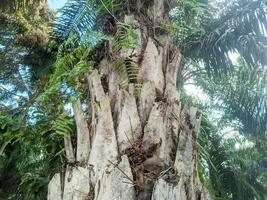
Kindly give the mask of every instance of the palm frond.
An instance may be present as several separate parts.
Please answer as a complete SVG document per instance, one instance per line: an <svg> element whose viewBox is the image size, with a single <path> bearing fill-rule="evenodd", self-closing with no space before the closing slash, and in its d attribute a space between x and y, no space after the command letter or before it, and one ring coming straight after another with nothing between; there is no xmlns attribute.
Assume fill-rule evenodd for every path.
<svg viewBox="0 0 267 200"><path fill-rule="evenodd" d="M59 13L60 17L56 20L55 25L55 32L59 38L63 39L67 39L70 35L76 35L81 36L96 25L97 18L106 14L109 12L109 8L112 7L112 0L99 0L101 1L95 0L69 0L64 7Z"/></svg>
<svg viewBox="0 0 267 200"><path fill-rule="evenodd" d="M224 11L222 15L216 16L207 23L203 24L204 32L201 34L195 35L188 39L188 41L184 43L184 55L194 59L200 59L204 61L207 72L219 75L228 71L233 68L231 57L230 59L231 54L236 53L240 54L250 66L263 66L267 64L267 40L266 36L267 26L266 9L264 1L260 0L252 0L254 1L246 0L245 1L233 0L231 6L228 6Z"/></svg>
<svg viewBox="0 0 267 200"><path fill-rule="evenodd" d="M266 174L257 163L264 156L263 151L259 151L257 146L249 146L245 147L246 140L239 137L233 138L223 138L211 122L207 118L203 117L201 122L202 128L198 142L201 147L200 152L200 173L201 171L200 177L204 178L204 182L209 189L214 199L221 199L248 200L253 199L262 200L266 198L266 192L267 188L262 184L267 178L260 179ZM243 148L238 149L234 146L239 143ZM202 149L205 149L204 154Z"/></svg>
<svg viewBox="0 0 267 200"><path fill-rule="evenodd" d="M71 35L80 35L86 29L93 26L96 18L96 15L94 7L95 7L93 1L83 0L69 0L59 14L60 14L60 16L56 22L55 25L55 32L64 39L68 38Z"/></svg>
<svg viewBox="0 0 267 200"><path fill-rule="evenodd" d="M223 106L225 110L226 116L229 120L234 119L238 119L242 124L245 132L251 134L265 134L267 130L267 87L266 83L267 79L267 74L265 70L258 67L257 69L251 69L244 60L240 59L238 65L236 65L234 70L233 70L231 78L227 77L221 78L210 78L204 75L200 78L197 79L197 83L209 94L214 98L218 98L223 101Z"/></svg>

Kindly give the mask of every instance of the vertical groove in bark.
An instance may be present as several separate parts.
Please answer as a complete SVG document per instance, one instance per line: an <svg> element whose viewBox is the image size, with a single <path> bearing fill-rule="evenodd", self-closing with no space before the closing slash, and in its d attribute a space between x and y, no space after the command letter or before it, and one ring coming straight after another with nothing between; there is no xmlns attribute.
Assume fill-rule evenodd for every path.
<svg viewBox="0 0 267 200"><path fill-rule="evenodd" d="M117 120L117 116L114 115L115 113L114 108L117 101L118 103L118 95L117 97L118 93L119 87L117 83L118 78L118 74L114 71L111 71L110 73L108 87L109 87L108 91L109 91L110 104L112 112L113 112L113 117L116 122Z"/></svg>
<svg viewBox="0 0 267 200"><path fill-rule="evenodd" d="M138 36L138 47L134 49L123 48L115 55L124 59L130 57L139 69L138 77L142 85L140 96L135 97L132 84L126 89L120 88L118 82L120 75L109 62L108 58L104 58L100 63L99 70L95 70L88 75L88 81L90 96L91 119L90 134L84 117L79 102L75 108L75 117L77 122L77 161L88 161L86 166L67 166L63 192L59 188L58 174L53 178L49 185L48 199L87 200L113 200L118 199L127 200L210 200L208 192L201 184L198 178L197 167L197 147L196 140L200 125L201 114L194 108L189 105L182 109L180 101L180 95L176 88L176 74L180 69L181 53L171 45L169 36L159 27L169 22L168 12L170 8L169 3L175 2L168 0L149 1L141 0L135 1L129 0L137 9L128 8L130 15L124 17L124 22L133 26ZM71 152L66 152L68 159L73 160ZM66 139L66 147L71 145ZM106 80L105 86L101 78ZM58 197L63 194L63 198Z"/></svg>

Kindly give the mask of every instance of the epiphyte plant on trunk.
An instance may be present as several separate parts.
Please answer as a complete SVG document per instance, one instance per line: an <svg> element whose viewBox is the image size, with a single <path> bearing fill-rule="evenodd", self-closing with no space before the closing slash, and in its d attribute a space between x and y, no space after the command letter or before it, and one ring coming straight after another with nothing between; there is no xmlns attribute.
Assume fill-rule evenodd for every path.
<svg viewBox="0 0 267 200"><path fill-rule="evenodd" d="M212 13L211 6L205 1L201 3L169 0L107 1L102 0L80 1L70 0L66 5L56 25L55 31L58 38L69 41L68 38L76 37L74 48L63 55L64 62L56 66L56 71L64 73L55 73L53 85L60 90L64 84L75 89L71 95L78 99L73 107L76 122L77 138L74 147L72 141L68 140L65 147L68 164L63 174L55 174L48 187L48 199L93 199L97 200L114 199L128 199L137 200L150 199L155 200L170 199L210 199L209 195L198 179L197 160L197 145L196 140L200 127L201 113L191 105L190 101L182 106L180 100L180 91L175 87L180 78L183 67L181 60L185 57L204 62L204 68L210 76L229 76L233 67L229 58L229 54L234 51L238 52L250 66L262 66L266 64L265 55L267 51L261 51L265 41L264 32L266 20L264 1L237 1L218 16L211 17L211 22L202 17ZM83 68L82 73L78 73L80 77L73 77L73 71L81 61ZM81 106L85 99L88 104L89 116L85 116ZM84 94L78 92L80 85L86 85L88 93ZM80 47L86 53L80 60L76 53ZM179 24L179 16L191 22L188 24ZM191 19L186 19L187 10L191 11ZM172 15L168 15L172 9L176 10Z"/></svg>

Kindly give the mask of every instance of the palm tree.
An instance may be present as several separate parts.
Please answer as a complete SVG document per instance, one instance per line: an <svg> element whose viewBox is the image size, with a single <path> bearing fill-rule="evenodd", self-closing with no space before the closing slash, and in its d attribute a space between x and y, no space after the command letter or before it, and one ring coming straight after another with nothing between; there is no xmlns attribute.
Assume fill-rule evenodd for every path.
<svg viewBox="0 0 267 200"><path fill-rule="evenodd" d="M231 79L224 77L220 78L214 77L209 77L205 74L197 77L197 81L198 85L202 87L206 92L215 99L223 101L223 105L216 105L221 108L228 111L224 117L225 120L239 120L243 126L242 130L246 135L250 135L253 137L258 136L262 136L266 135L267 127L267 114L266 116L267 104L266 81L267 75L266 70L260 67L256 67L252 68L242 59L238 59L233 70L231 74Z"/></svg>
<svg viewBox="0 0 267 200"><path fill-rule="evenodd" d="M77 139L75 147L65 128L59 128L64 135L66 155L68 162L64 176L56 174L50 182L48 190L48 199L134 199L210 199L208 192L199 181L197 166L197 147L196 140L200 127L201 113L189 102L182 107L176 84L181 78L183 67L182 57L204 62L205 70L211 76L229 76L234 67L228 54L237 51L250 67L266 65L265 46L266 16L264 1L234 1L219 13L207 1L195 2L166 0L150 1L141 0L135 1L69 0L55 26L58 39L67 40L60 46L55 72L50 85L58 87L62 81L78 90L81 80L88 88L88 107L90 111L89 126L82 110L83 95L75 102L74 111L77 128ZM85 81L83 77L74 78L73 74L83 74L86 70Z"/></svg>
<svg viewBox="0 0 267 200"><path fill-rule="evenodd" d="M56 131L64 136L67 163L66 170L61 174L56 174L49 184L48 199L154 199L210 199L209 195L198 179L196 138L199 131L201 114L189 102L182 106L180 99L180 88L176 89L176 84L182 80L181 74L185 69L184 62L189 59L204 63L204 69L210 76L219 77L230 76L234 67L228 55L232 52L238 52L250 67L266 65L266 39L264 35L266 21L265 2L260 0L250 1L241 1L233 0L221 13L204 0L199 2L166 0L151 1L143 0L134 1L130 0L69 0L56 24L56 35L58 40L64 41L59 49L54 75L51 80L49 93L66 85L75 89L70 95L79 97L74 106L77 131L77 138L74 143L70 135L72 123L69 123L69 118L63 113L55 122ZM86 99L90 113L88 126L85 113L81 110ZM88 94L79 90L86 85Z"/></svg>
<svg viewBox="0 0 267 200"><path fill-rule="evenodd" d="M196 78L197 85L201 87L204 91L208 93L214 103L209 104L209 110L213 105L216 111L223 110L224 115L221 118L221 122L217 123L216 128L206 118L202 118L202 127L199 139L201 149L200 154L201 177L203 181L208 187L212 189L215 199L266 199L266 188L263 183L266 182L266 173L265 160L266 154L264 148L266 141L266 101L266 71L260 67L254 68L249 67L243 59L238 59L231 74L231 78L227 77L208 77L206 73ZM209 114L209 118L212 119L213 114ZM218 134L220 130L224 134Z"/></svg>
<svg viewBox="0 0 267 200"><path fill-rule="evenodd" d="M266 199L266 192L267 188L264 184L266 181L266 169L264 165L265 155L266 150L261 148L266 148L266 145L260 145L266 143L266 137L264 136L259 140L255 140L255 138L244 137L246 134L241 135L237 130L234 135L232 131L232 136L219 134L221 127L215 127L206 117L202 117L202 126L200 135L198 139L200 150L199 156L200 160L199 165L200 177L204 185L208 188L215 200L224 199L234 199L241 200L257 199L261 200ZM239 144L239 148L235 147Z"/></svg>

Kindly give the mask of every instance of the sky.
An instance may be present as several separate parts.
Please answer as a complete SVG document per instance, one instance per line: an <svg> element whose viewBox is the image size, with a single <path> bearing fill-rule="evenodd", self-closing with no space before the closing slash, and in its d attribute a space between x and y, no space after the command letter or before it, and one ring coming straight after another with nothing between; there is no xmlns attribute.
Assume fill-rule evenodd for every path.
<svg viewBox="0 0 267 200"><path fill-rule="evenodd" d="M48 0L48 3L51 8L55 10L56 10L63 7L67 0Z"/></svg>

